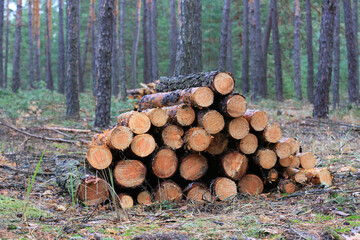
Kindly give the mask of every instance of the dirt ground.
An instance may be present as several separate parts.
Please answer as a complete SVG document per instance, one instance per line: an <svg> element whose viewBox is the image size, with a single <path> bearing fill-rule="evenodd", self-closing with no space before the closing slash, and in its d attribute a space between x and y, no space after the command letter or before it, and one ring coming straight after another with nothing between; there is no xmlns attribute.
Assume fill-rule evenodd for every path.
<svg viewBox="0 0 360 240"><path fill-rule="evenodd" d="M4 126L0 126L0 239L216 239L360 239L360 116L348 116L343 118L318 121L311 118L307 107L294 108L284 106L282 111L267 109L272 121L280 122L285 136L296 137L301 142L303 151L311 151L316 154L319 167L328 167L334 176L333 186L326 188L319 186L301 186L293 195L280 194L276 188L255 198L241 195L229 202L216 202L204 205L182 202L178 204L171 203L155 204L148 206L137 206L128 210L114 210L108 205L87 208L72 202L71 197L63 194L55 182L55 159L70 158L85 159L86 147L79 144L58 143L34 138L16 132ZM27 121L20 128L34 134L56 138L90 140L93 133L73 133L50 130L40 127L48 124L47 119ZM44 155L38 173L31 188L29 186L43 151ZM18 126L16 121L6 120Z"/></svg>

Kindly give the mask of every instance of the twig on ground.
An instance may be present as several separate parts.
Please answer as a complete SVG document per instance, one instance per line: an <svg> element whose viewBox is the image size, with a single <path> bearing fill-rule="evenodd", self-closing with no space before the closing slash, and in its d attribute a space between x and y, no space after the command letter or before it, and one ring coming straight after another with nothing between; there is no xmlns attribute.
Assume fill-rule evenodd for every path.
<svg viewBox="0 0 360 240"><path fill-rule="evenodd" d="M294 193L290 195L282 197L275 199L276 201L280 200L284 200L289 198L301 196L306 195L318 194L327 193L340 193L338 192L345 193L349 193L353 192L360 191L360 188L354 188L352 189L345 190L343 189L319 189L307 191L300 192Z"/></svg>
<svg viewBox="0 0 360 240"><path fill-rule="evenodd" d="M350 128L351 128L355 131L360 131L360 126L358 125L354 125L342 122L334 122L330 120L318 119L306 118L301 120L305 122L305 123L307 122L320 123L332 125L337 125L344 126Z"/></svg>

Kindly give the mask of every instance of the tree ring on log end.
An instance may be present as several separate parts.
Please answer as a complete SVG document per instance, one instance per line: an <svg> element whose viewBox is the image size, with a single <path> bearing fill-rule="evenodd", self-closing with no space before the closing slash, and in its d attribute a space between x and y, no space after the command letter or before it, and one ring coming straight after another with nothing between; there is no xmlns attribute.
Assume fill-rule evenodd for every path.
<svg viewBox="0 0 360 240"><path fill-rule="evenodd" d="M213 87L216 92L222 95L226 95L230 93L234 90L235 83L233 77L229 75L230 74L223 72L219 72L214 78L213 83Z"/></svg>
<svg viewBox="0 0 360 240"><path fill-rule="evenodd" d="M239 117L244 115L246 111L247 105L247 103L244 97L240 95L236 94L232 96L231 96L227 102L227 112L229 116L234 117Z"/></svg>
<svg viewBox="0 0 360 240"><path fill-rule="evenodd" d="M206 87L199 87L196 91L193 97L196 104L200 107L208 107L213 104L214 98L214 94L212 90L210 88Z"/></svg>
<svg viewBox="0 0 360 240"><path fill-rule="evenodd" d="M123 160L118 162L118 163L114 169L113 173L115 178L119 184L123 187L132 188L136 187L142 184L145 179L146 173L146 169L143 163L137 160Z"/></svg>
<svg viewBox="0 0 360 240"><path fill-rule="evenodd" d="M87 160L92 167L96 169L101 170L106 168L109 167L112 162L112 156L111 152L108 147L102 145L100 146L93 146L88 150L87 157L86 155Z"/></svg>
<svg viewBox="0 0 360 240"><path fill-rule="evenodd" d="M263 191L264 186L263 182L259 176L252 174L247 174L240 180L238 184L240 194L241 193L247 193L253 196L261 194Z"/></svg>

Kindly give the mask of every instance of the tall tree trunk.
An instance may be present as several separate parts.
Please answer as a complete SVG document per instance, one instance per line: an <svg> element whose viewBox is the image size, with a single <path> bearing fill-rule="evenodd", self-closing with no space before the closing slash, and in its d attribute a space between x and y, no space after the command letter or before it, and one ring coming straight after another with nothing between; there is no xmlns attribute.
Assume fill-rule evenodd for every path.
<svg viewBox="0 0 360 240"><path fill-rule="evenodd" d="M283 101L283 86L282 71L281 54L279 37L278 20L277 0L272 0L272 4L273 10L272 18L273 38L273 46L274 58L275 66L276 96L277 101Z"/></svg>
<svg viewBox="0 0 360 240"><path fill-rule="evenodd" d="M359 95L357 87L357 83L359 79L359 63L357 49L357 44L355 34L353 21L352 17L351 0L343 0L344 13L345 25L345 31L347 47L348 69L348 86L349 102L358 104L359 100Z"/></svg>
<svg viewBox="0 0 360 240"><path fill-rule="evenodd" d="M333 72L333 90L332 88L333 96L333 109L336 109L339 105L339 90L340 70L340 3L336 1L336 10L334 28L334 43L333 41L334 47L334 51Z"/></svg>
<svg viewBox="0 0 360 240"><path fill-rule="evenodd" d="M67 2L66 7L67 11L66 31L67 29L67 41L66 45L67 49L66 68L67 68L66 73L67 73L66 80L66 105L67 107L66 112L66 116L74 118L79 118L79 88L78 84L79 72L79 68L80 60L78 46L79 48L79 30L80 26L79 17L80 0L72 0Z"/></svg>
<svg viewBox="0 0 360 240"><path fill-rule="evenodd" d="M0 87L2 87L4 86L4 82L3 63L3 34L4 16L4 5L5 1L4 0L0 0Z"/></svg>
<svg viewBox="0 0 360 240"><path fill-rule="evenodd" d="M220 46L220 51L218 67L219 71L224 71L226 70L227 52L227 44L228 32L229 18L230 12L231 0L224 0L223 12L222 21L221 33Z"/></svg>
<svg viewBox="0 0 360 240"><path fill-rule="evenodd" d="M32 0L29 0L28 3L28 27L29 45L29 77L30 87L33 88L34 88L34 67L33 69L34 63L34 54L33 41L32 22L32 10L33 12L32 4Z"/></svg>
<svg viewBox="0 0 360 240"><path fill-rule="evenodd" d="M169 45L169 55L170 65L169 76L174 76L175 67L176 55L177 48L178 32L178 28L176 14L176 0L170 0L170 20Z"/></svg>
<svg viewBox="0 0 360 240"><path fill-rule="evenodd" d="M181 7L180 20L181 24L180 29L180 34L179 39L176 60L175 75L185 75L196 72L202 72L202 47L201 24L201 0L188 1L186 0L180 0Z"/></svg>
<svg viewBox="0 0 360 240"><path fill-rule="evenodd" d="M78 30L78 34L79 38L77 50L78 50L78 56L79 62L77 66L78 66L78 84L79 92L84 92L84 84L83 79L80 79L80 76L82 71L81 58L82 60L81 53L81 48L80 31L80 27L76 30ZM79 20L79 24L80 26L81 12L81 0L80 1L78 10Z"/></svg>
<svg viewBox="0 0 360 240"><path fill-rule="evenodd" d="M314 71L313 54L312 33L312 23L311 6L311 2L310 0L306 0L306 32L307 40L306 38L307 54L308 61L307 74L307 97L309 102L313 104L314 98Z"/></svg>
<svg viewBox="0 0 360 240"><path fill-rule="evenodd" d="M147 1L149 0L143 0L143 18L142 22L143 38L143 82L148 83L150 82L151 74L149 64L149 58L148 54L149 52L148 48L149 44L148 45L149 40L147 36L148 36L148 19L150 14L148 11L148 5Z"/></svg>
<svg viewBox="0 0 360 240"><path fill-rule="evenodd" d="M92 77L92 82L93 96L96 96L97 81L96 56L96 50L97 42L96 35L96 31L95 4L95 0L91 0L92 12L92 17L91 36L91 65L92 71L91 69Z"/></svg>
<svg viewBox="0 0 360 240"><path fill-rule="evenodd" d="M151 51L152 57L151 55L152 69L152 81L153 81L157 80L158 76L158 53L157 34L157 0L152 0L151 3L151 33Z"/></svg>
<svg viewBox="0 0 360 240"><path fill-rule="evenodd" d="M294 7L295 11L294 20L294 56L293 54L294 60L294 81L295 95L298 100L302 100L301 78L301 63L300 42L300 14L300 4L299 0L294 0Z"/></svg>
<svg viewBox="0 0 360 240"><path fill-rule="evenodd" d="M146 47L147 54L146 54L148 66L149 79L147 79L147 82L152 82L153 78L152 73L152 64L153 66L152 59L152 51L151 32L151 18L152 10L151 8L152 4L152 0L146 0L147 17L146 24L146 30L147 28L146 35L147 40L146 42L147 46Z"/></svg>
<svg viewBox="0 0 360 240"><path fill-rule="evenodd" d="M58 76L58 92L62 94L66 93L65 92L65 53L64 36L63 15L63 0L59 0L59 6L58 4L59 10L59 20L58 27L59 25L58 32L58 72L57 70Z"/></svg>
<svg viewBox="0 0 360 240"><path fill-rule="evenodd" d="M334 21L335 17L336 5L337 0L324 0L322 9L322 13L321 30L319 42L319 60L317 77L315 93L314 104L314 111L313 115L317 118L327 118L329 111L329 90L331 82L332 60Z"/></svg>
<svg viewBox="0 0 360 240"><path fill-rule="evenodd" d="M355 49L357 57L358 55L359 57L358 35L358 0L353 0L353 13L354 29L354 33L356 45L355 44L356 49ZM356 83L356 88L358 91L357 96L358 94L358 104L360 100L359 97L359 78L358 76Z"/></svg>
<svg viewBox="0 0 360 240"><path fill-rule="evenodd" d="M125 51L125 5L126 1L124 0L120 0L120 47L120 71L121 91L121 100L124 101L126 100L127 96L126 90L127 88L126 67L126 65L125 58L126 60Z"/></svg>
<svg viewBox="0 0 360 240"><path fill-rule="evenodd" d="M35 41L35 80L39 82L40 82L41 78L40 58L40 0L34 0L33 15L33 26Z"/></svg>
<svg viewBox="0 0 360 240"><path fill-rule="evenodd" d="M262 43L261 22L261 17L260 0L254 0L254 6L255 28L255 34L256 38L255 41L256 57L255 62L256 60L256 72L255 76L257 77L256 84L258 85L257 88L257 92L255 96L254 95L255 98L260 97L264 98L266 95L267 91L263 81L264 65L263 61L264 59L262 55L263 54Z"/></svg>
<svg viewBox="0 0 360 240"><path fill-rule="evenodd" d="M250 89L249 82L249 0L243 0L243 32L242 36L243 42L242 71L242 91L243 95L248 93Z"/></svg>
<svg viewBox="0 0 360 240"><path fill-rule="evenodd" d="M98 17L98 37L99 35L98 49L97 62L98 78L96 102L95 115L95 121L94 125L97 127L108 127L110 124L111 92L111 75L112 71L111 62L111 54L113 42L113 28L115 19L114 16L115 7L114 4L114 0L99 0Z"/></svg>
<svg viewBox="0 0 360 240"><path fill-rule="evenodd" d="M227 33L227 70L232 73L233 73L233 58L232 41L232 27L231 14L229 14L228 26Z"/></svg>
<svg viewBox="0 0 360 240"><path fill-rule="evenodd" d="M135 27L133 44L132 51L132 56L131 73L132 87L133 89L136 88L136 84L137 76L136 72L137 62L137 55L139 40L140 31L141 11L141 0L137 0L136 9L136 23Z"/></svg>
<svg viewBox="0 0 360 240"><path fill-rule="evenodd" d="M17 92L21 86L20 71L20 57L21 37L21 27L22 7L22 0L17 0L16 21L15 37L14 48L13 61L12 82L12 90L13 92Z"/></svg>
<svg viewBox="0 0 360 240"><path fill-rule="evenodd" d="M7 0L6 7L6 32L5 49L5 69L4 80L3 87L6 88L7 88L7 80L8 76L7 71L8 61L8 57L9 39L9 5L10 0Z"/></svg>
<svg viewBox="0 0 360 240"><path fill-rule="evenodd" d="M262 88L261 88L264 92L263 94L265 98L267 95L267 54L268 50L269 42L272 26L272 15L273 9L271 5L271 1L270 0L269 5L268 14L265 25L264 32L262 39L262 54L261 54L263 57L262 61L263 67L263 72L261 80L261 84Z"/></svg>
<svg viewBox="0 0 360 240"><path fill-rule="evenodd" d="M118 32L119 28L118 20L119 12L119 8L118 4L119 4L118 0L115 0L114 3L115 6L113 28L113 40L112 53L111 51L112 57L112 93L116 98L119 94L119 36Z"/></svg>
<svg viewBox="0 0 360 240"><path fill-rule="evenodd" d="M51 45L52 25L51 17L52 13L52 7L51 9L52 4L52 0L46 0L46 26L47 24L46 31L46 88L52 91L54 90L53 80L51 64Z"/></svg>
<svg viewBox="0 0 360 240"><path fill-rule="evenodd" d="M249 0L249 13L250 33L250 43L251 49L250 54L251 54L250 58L251 62L250 61L251 73L251 97L254 101L258 94L258 86L257 82L259 78L257 74L256 74L258 69L257 66L257 62L256 57L257 59L256 40L256 27L254 9L254 0Z"/></svg>

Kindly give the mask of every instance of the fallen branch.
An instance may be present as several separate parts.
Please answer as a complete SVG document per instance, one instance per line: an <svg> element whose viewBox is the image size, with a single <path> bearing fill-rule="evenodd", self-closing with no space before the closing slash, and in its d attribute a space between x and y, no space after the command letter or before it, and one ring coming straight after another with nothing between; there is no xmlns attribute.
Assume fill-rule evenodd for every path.
<svg viewBox="0 0 360 240"><path fill-rule="evenodd" d="M8 169L12 171L19 172L29 175L30 175L34 174L25 170L19 169L15 167L9 166L11 165L0 164L0 168L4 168ZM55 173L51 172L38 172L37 175L47 175L45 176L51 175L55 175Z"/></svg>
<svg viewBox="0 0 360 240"><path fill-rule="evenodd" d="M91 133L91 130L77 129L68 128L58 127L46 127L48 126L44 127L44 129L53 130L63 131L66 132L81 133Z"/></svg>
<svg viewBox="0 0 360 240"><path fill-rule="evenodd" d="M360 131L360 126L358 125L354 125L342 122L334 122L329 120L319 119L313 119L309 118L307 119L303 119L303 123L310 122L316 123L320 123L332 125L338 125L347 127L351 128L355 131Z"/></svg>
<svg viewBox="0 0 360 240"><path fill-rule="evenodd" d="M319 189L307 191L299 192L295 193L282 197L276 199L276 201L279 200L284 200L289 198L302 196L307 195L319 194L328 193L350 193L355 192L360 190L360 188L354 188L352 189L345 190L341 189Z"/></svg>

